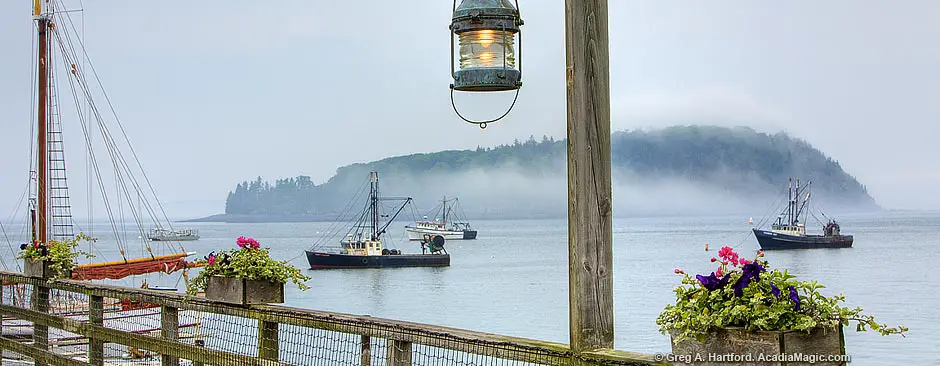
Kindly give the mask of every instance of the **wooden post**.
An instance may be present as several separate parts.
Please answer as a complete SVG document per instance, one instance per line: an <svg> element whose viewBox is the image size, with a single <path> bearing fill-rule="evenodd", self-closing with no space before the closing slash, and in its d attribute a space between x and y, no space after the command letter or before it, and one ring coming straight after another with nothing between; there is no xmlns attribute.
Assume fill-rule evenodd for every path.
<svg viewBox="0 0 940 366"><path fill-rule="evenodd" d="M206 342L202 339L197 339L194 341L194 345L198 347L204 347ZM191 366L203 366L205 365L201 362L193 361ZM198 334L195 335L198 337Z"/></svg>
<svg viewBox="0 0 940 366"><path fill-rule="evenodd" d="M609 66L608 11L607 0L566 0L566 67L568 160L569 303L570 346L575 353L602 348L613 348L612 237Z"/></svg>
<svg viewBox="0 0 940 366"><path fill-rule="evenodd" d="M162 306L161 317L161 323L162 337L169 340L178 340L179 318L178 309L173 307L166 306ZM161 354L161 366L178 366L179 362L178 357Z"/></svg>
<svg viewBox="0 0 940 366"><path fill-rule="evenodd" d="M3 304L3 282L4 281L0 280L0 304ZM2 318L2 314L0 314L0 337L2 337L3 333ZM0 348L0 363L2 363L3 353L4 353L4 349L1 345ZM14 291L11 291L11 304L12 304L13 296L12 296L15 292L14 286L15 286L15 284L11 284L11 290L14 290Z"/></svg>
<svg viewBox="0 0 940 366"><path fill-rule="evenodd" d="M263 359L275 361L278 361L279 357L279 342L278 323L276 322L262 321L259 320L258 345L258 356Z"/></svg>
<svg viewBox="0 0 940 366"><path fill-rule="evenodd" d="M50 298L50 288L43 285L34 285L33 290L32 297L30 301L32 310L45 313L48 313ZM33 324L33 337L34 347L43 350L48 350L48 326L45 325ZM40 361L36 361L35 365L38 366L43 365Z"/></svg>
<svg viewBox="0 0 940 366"><path fill-rule="evenodd" d="M360 366L371 366L371 336L362 335L361 338L361 359Z"/></svg>
<svg viewBox="0 0 940 366"><path fill-rule="evenodd" d="M387 345L387 366L411 366L412 362L412 343L410 342L394 340L389 339Z"/></svg>
<svg viewBox="0 0 940 366"><path fill-rule="evenodd" d="M103 326L103 297L96 295L90 295L89 308L89 323L93 325ZM89 362L91 366L104 366L104 342L101 341L94 338L89 338Z"/></svg>

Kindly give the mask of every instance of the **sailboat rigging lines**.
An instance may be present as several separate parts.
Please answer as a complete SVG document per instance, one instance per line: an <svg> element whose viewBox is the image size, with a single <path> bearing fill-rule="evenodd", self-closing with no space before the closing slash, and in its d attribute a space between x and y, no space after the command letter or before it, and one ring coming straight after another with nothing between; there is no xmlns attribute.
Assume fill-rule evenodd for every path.
<svg viewBox="0 0 940 366"><path fill-rule="evenodd" d="M111 102L92 63L87 57L83 43L68 11L56 10L64 7L60 0L44 1L34 0L33 16L37 35L35 65L35 132L31 166L29 201L31 241L66 240L74 237L71 201L68 192L65 160L63 111L60 105L55 63L61 61L75 107L74 119L78 120L83 136L88 159L86 168L95 179L121 259L102 263L78 265L73 273L75 279L118 279L129 276L150 273L168 273L187 268L189 263L184 260L189 254L178 241L175 248L169 243L157 254L148 239L144 221L151 221L158 229L173 228ZM138 205L137 210L128 210L141 243L141 253L135 258L123 227L124 213L122 200L132 208L136 198ZM102 111L98 108L93 91L99 91L108 105L110 118L117 126L117 131L110 128ZM109 164L100 162L94 145L98 138L103 142ZM109 187L104 178L113 173L113 188L116 194L108 194ZM87 104L87 117L82 111L82 104ZM91 205L92 197L88 197L86 204ZM143 178L143 182L138 181L137 174Z"/></svg>

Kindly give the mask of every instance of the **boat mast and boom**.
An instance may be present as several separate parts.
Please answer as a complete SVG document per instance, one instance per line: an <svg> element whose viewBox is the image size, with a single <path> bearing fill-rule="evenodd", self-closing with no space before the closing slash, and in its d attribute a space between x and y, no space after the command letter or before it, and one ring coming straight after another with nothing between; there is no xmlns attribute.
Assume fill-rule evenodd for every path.
<svg viewBox="0 0 940 366"><path fill-rule="evenodd" d="M47 144L46 140L47 134L48 74L48 17L43 13L40 0L33 0L33 17L37 23L38 42L37 73L38 92L37 107L37 194L35 211L31 213L34 221L33 228L33 240L45 244L47 239Z"/></svg>
<svg viewBox="0 0 940 366"><path fill-rule="evenodd" d="M371 233L370 238L373 240L379 240L380 236L385 233L387 229L408 203L412 201L412 197L379 197L379 185L377 172L369 172L370 186L370 194L369 205L366 210L371 211L370 218L371 222L369 226ZM379 209L379 201L391 201L401 200L405 201L389 219L386 223L381 224Z"/></svg>

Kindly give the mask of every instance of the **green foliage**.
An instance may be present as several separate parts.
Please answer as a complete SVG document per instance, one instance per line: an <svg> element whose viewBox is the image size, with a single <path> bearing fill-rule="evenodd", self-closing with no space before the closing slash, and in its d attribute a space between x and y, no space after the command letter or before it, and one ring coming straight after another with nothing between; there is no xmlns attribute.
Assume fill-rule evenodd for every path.
<svg viewBox="0 0 940 366"><path fill-rule="evenodd" d="M840 164L802 140L792 138L784 133L770 134L760 133L748 128L731 128L704 126L677 126L653 131L633 130L613 133L611 137L612 173L634 172L643 177L680 178L700 183L724 187L738 194L755 189L762 194L767 194L767 186L754 186L751 177L774 187L781 187L791 175L813 181L814 191L822 193L820 197L871 207L876 205L866 190L855 178L843 171ZM544 136L540 140L531 135L527 140L494 147L480 147L470 150L452 150L393 157L367 163L359 163L341 167L328 182L316 186L307 175L276 180L273 185L259 178L239 184L228 194L225 213L229 215L299 217L335 214L346 205L369 171L377 171L389 182L408 177L420 179L428 174L439 173L447 174L509 167L533 178L562 174L566 163L567 141Z"/></svg>
<svg viewBox="0 0 940 366"><path fill-rule="evenodd" d="M788 330L809 331L814 328L831 328L848 325L852 321L857 322L856 331L864 331L869 328L884 335L895 334L903 335L909 329L902 326L892 327L877 323L872 315L862 314L862 308L850 308L838 305L846 300L843 294L830 297L823 296L819 291L823 286L814 281L799 281L785 270L769 270L769 263L761 259L764 253L759 252L753 262L741 259L728 247L724 247L712 261L720 263L718 269L707 276L702 275L692 276L679 269L674 271L683 276L681 285L675 289L676 303L667 305L656 321L664 335L673 330L678 331L676 342L692 338L702 341L707 333L718 328L739 327L749 330L779 331Z"/></svg>
<svg viewBox="0 0 940 366"><path fill-rule="evenodd" d="M58 278L67 278L70 272L75 266L76 259L80 256L87 258L93 258L92 254L77 249L81 241L93 241L96 240L80 232L75 238L59 241L51 240L44 244L36 242L32 244L21 244L21 251L16 258L25 259L32 259L49 262L51 268L54 273L50 280Z"/></svg>
<svg viewBox="0 0 940 366"><path fill-rule="evenodd" d="M286 261L277 261L269 256L270 248L260 248L260 244L252 238L240 237L238 243L241 248L222 251L217 254L213 253L206 257L206 265L202 271L187 284L187 294L192 295L205 290L210 276L218 276L285 283L291 281L302 290L310 289L304 282L310 279Z"/></svg>

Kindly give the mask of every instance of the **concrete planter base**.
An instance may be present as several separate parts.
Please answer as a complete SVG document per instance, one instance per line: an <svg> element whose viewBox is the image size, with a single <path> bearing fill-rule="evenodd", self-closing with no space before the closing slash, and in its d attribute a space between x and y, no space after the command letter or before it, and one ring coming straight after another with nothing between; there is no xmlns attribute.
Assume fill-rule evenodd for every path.
<svg viewBox="0 0 940 366"><path fill-rule="evenodd" d="M676 357L687 357L697 365L720 365L724 366L737 365L846 365L843 328L827 329L818 328L808 333L800 331L747 331L742 328L725 328L717 330L707 335L704 343L694 340L685 340L678 343L672 342L672 354ZM677 333L673 332L673 340Z"/></svg>
<svg viewBox="0 0 940 366"><path fill-rule="evenodd" d="M217 276L211 276L208 281L205 293L207 299L217 301L240 305L284 303L284 284L275 282L267 281L248 280L241 278L236 278Z"/></svg>

